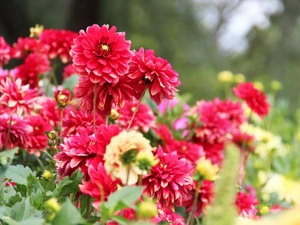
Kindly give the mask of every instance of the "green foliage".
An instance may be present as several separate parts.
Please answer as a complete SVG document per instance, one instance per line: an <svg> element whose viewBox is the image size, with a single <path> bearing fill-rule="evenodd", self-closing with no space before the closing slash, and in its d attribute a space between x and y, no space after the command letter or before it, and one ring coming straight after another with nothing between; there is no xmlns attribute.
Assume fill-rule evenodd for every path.
<svg viewBox="0 0 300 225"><path fill-rule="evenodd" d="M216 182L215 195L215 199L213 203L212 202L212 207L207 210L207 214L204 220L204 225L233 225L237 214L235 207L233 203L236 193L237 189L236 185L237 178L237 174L239 162L239 151L235 145L231 144L226 146L225 153L225 160L223 164L222 169L220 173L220 178Z"/></svg>
<svg viewBox="0 0 300 225"><path fill-rule="evenodd" d="M61 224L68 225L80 225L87 224L80 214L79 212L71 202L68 198L63 205L62 203L61 209L57 212L57 213L55 217L52 222L53 225L63 225Z"/></svg>
<svg viewBox="0 0 300 225"><path fill-rule="evenodd" d="M79 79L79 76L76 74L74 74L72 75L65 80L64 81L62 84L65 89L73 90L74 86L78 83Z"/></svg>

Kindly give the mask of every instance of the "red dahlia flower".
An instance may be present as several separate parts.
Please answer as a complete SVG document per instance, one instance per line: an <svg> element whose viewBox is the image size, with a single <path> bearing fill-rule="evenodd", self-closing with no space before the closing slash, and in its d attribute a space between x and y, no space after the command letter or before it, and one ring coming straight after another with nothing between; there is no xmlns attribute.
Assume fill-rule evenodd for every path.
<svg viewBox="0 0 300 225"><path fill-rule="evenodd" d="M0 38L0 67L4 66L3 65L3 64L7 64L10 59L10 46L6 43L4 38L1 35Z"/></svg>
<svg viewBox="0 0 300 225"><path fill-rule="evenodd" d="M248 214L249 210L250 212L253 206L257 206L259 203L259 202L256 196L256 192L254 188L250 186L246 186L245 189L245 190L238 192L236 198L236 202L235 202L238 209L239 213L243 213L241 212Z"/></svg>
<svg viewBox="0 0 300 225"><path fill-rule="evenodd" d="M39 52L39 51L38 47L39 45L38 41L34 38L30 38L28 37L24 38L20 37L21 38L18 38L17 42L13 44L13 46L11 49L11 53L10 53L12 58L25 58L27 54L28 54L31 52Z"/></svg>
<svg viewBox="0 0 300 225"><path fill-rule="evenodd" d="M63 137L67 137L73 135L74 135L81 129L85 129L89 135L93 133L93 115L91 114L88 116L85 115L79 107L79 109L75 109L75 107L69 107L65 109L64 108L63 127ZM101 124L105 124L105 121L101 118L97 116L96 119L96 127L100 126Z"/></svg>
<svg viewBox="0 0 300 225"><path fill-rule="evenodd" d="M158 209L159 214L159 218L160 217L162 221L168 222L168 224L173 225L184 225L186 224L183 217L173 211L168 208Z"/></svg>
<svg viewBox="0 0 300 225"><path fill-rule="evenodd" d="M154 198L156 198L159 204L162 208L166 207L174 209L174 203L178 206L182 205L182 200L186 197L193 187L193 179L189 174L193 167L184 159L178 159L178 156L176 152L173 152L169 154L163 154L161 147L157 151L157 155L160 162L155 166L151 168L150 174L143 179L143 183L146 187L145 189L145 193Z"/></svg>
<svg viewBox="0 0 300 225"><path fill-rule="evenodd" d="M61 151L53 157L56 161L56 165L58 172L61 176L71 176L79 167L86 178L87 176L87 162L95 156L95 154L90 152L89 147L95 144L96 140L95 140L94 136L90 135L84 130L80 130L78 134L65 139L65 143L60 145L59 147Z"/></svg>
<svg viewBox="0 0 300 225"><path fill-rule="evenodd" d="M43 106L39 112L42 117L46 120L54 127L58 124L60 120L60 116L61 108L56 108L57 104L55 100L54 99L49 97L44 96L38 98L38 103Z"/></svg>
<svg viewBox="0 0 300 225"><path fill-rule="evenodd" d="M155 117L153 111L146 104L142 103L140 103L138 110L131 125L131 129L138 130L140 129L144 132L148 132L150 128L154 128L155 124ZM120 116L117 122L121 127L126 128L128 127L131 118L136 108L138 103L136 102L129 102L127 101L124 106L123 108L119 109Z"/></svg>
<svg viewBox="0 0 300 225"><path fill-rule="evenodd" d="M126 77L121 77L118 83L110 83L106 82L102 84L101 83L95 84L89 79L83 78L80 79L78 84L75 86L74 91L75 97L80 98L80 108L88 115L93 111L94 91L95 86L96 88L96 110L97 114L102 115L105 119L105 116L110 114L112 106L115 105L121 108L124 106L126 100L128 101L132 101L134 97L135 93L134 87L127 82Z"/></svg>
<svg viewBox="0 0 300 225"><path fill-rule="evenodd" d="M110 142L111 138L119 133L120 129L116 125L112 125L107 127L104 125L100 125L95 132L95 134L90 134L84 129L79 129L77 134L67 138L65 138L65 143L60 145L60 152L53 157L56 161L56 165L58 172L61 176L69 176L79 168L80 168L84 175L86 180L88 180L88 174L87 172L88 168L88 164L94 161L98 163L103 163L103 156L105 152L107 146Z"/></svg>
<svg viewBox="0 0 300 225"><path fill-rule="evenodd" d="M238 85L238 87L233 88L233 91L236 96L241 99L245 100L248 106L256 113L261 117L266 116L269 112L270 105L267 101L267 98L265 94L254 87L253 83L247 82Z"/></svg>
<svg viewBox="0 0 300 225"><path fill-rule="evenodd" d="M171 100L175 97L176 87L180 85L180 81L178 77L178 73L174 70L172 68L171 64L166 60L162 58L156 56L153 50L147 50L145 51L142 47L138 52L134 52L134 55L130 64L129 72L128 73L128 77L134 80L145 81L141 83L144 87L147 83L150 95L150 96L156 103L158 105L162 102L163 96L167 99Z"/></svg>
<svg viewBox="0 0 300 225"><path fill-rule="evenodd" d="M6 80L1 80L0 87L0 91L1 95L0 100L0 109L4 110L8 109L12 113L16 113L19 115L23 115L23 113L27 113L30 114L34 109L37 104L36 102L37 100L37 91L38 90L34 89L33 90L29 89L29 85L22 86L21 81L21 79L17 79L16 81L12 81L10 78L6 78Z"/></svg>
<svg viewBox="0 0 300 225"><path fill-rule="evenodd" d="M195 216L198 217L202 214L206 212L205 211L207 207L211 202L213 198L214 194L213 192L214 184L212 181L204 180L203 180L199 191L199 195L196 207ZM190 212L192 208L195 193L195 189L189 193L189 195L183 200L183 204L182 205L186 207L188 213L189 212ZM196 189L197 184L195 181L194 189L195 187Z"/></svg>
<svg viewBox="0 0 300 225"><path fill-rule="evenodd" d="M62 30L44 29L39 36L41 46L43 46L43 52L48 55L50 59L53 59L58 57L58 55L63 63L68 63L71 59L69 52L70 52L73 41L78 35L74 32L66 30Z"/></svg>
<svg viewBox="0 0 300 225"><path fill-rule="evenodd" d="M40 156L40 151L45 149L47 146L48 136L47 138L46 132L53 130L53 128L45 119L40 116L31 116L33 117L29 117L29 125L31 125L33 129L32 133L30 133L30 139L28 145L28 150L29 154L35 154L38 156Z"/></svg>
<svg viewBox="0 0 300 225"><path fill-rule="evenodd" d="M102 163L98 163L100 164L90 164L88 167L88 172L90 179L90 181L82 181L82 185L79 185L80 191L84 194L88 195L94 198L93 206L98 210L99 210L102 197L106 202L108 196L112 193L118 190L118 184L120 184L120 180L113 180L110 176L106 171Z"/></svg>
<svg viewBox="0 0 300 225"><path fill-rule="evenodd" d="M38 53L30 53L26 58L23 64L17 67L16 79L17 78L21 78L22 80L22 84L24 85L29 84L31 89L32 88L36 88L38 86L39 78L40 75L44 75L46 72L50 71L50 62L46 55Z"/></svg>
<svg viewBox="0 0 300 225"><path fill-rule="evenodd" d="M68 64L68 65L64 67L63 74L63 78L64 80L73 75L74 74L78 73L77 72L73 66L72 64Z"/></svg>
<svg viewBox="0 0 300 225"><path fill-rule="evenodd" d="M3 148L6 144L6 149L11 149L15 147L17 147L26 148L29 142L30 138L30 134L32 131L32 127L29 125L27 120L18 116L15 114L11 116L7 113L2 113L4 114L0 114L0 148ZM7 137L9 126L10 128L9 136Z"/></svg>
<svg viewBox="0 0 300 225"><path fill-rule="evenodd" d="M79 32L79 36L74 40L74 44L70 53L73 59L73 65L80 75L87 77L94 83L103 82L114 83L118 82L119 78L127 73L129 65L128 64L131 58L130 48L131 42L125 39L125 32L116 32L116 27L114 26L109 29L108 25L100 26L95 24L86 28L86 33L83 29Z"/></svg>

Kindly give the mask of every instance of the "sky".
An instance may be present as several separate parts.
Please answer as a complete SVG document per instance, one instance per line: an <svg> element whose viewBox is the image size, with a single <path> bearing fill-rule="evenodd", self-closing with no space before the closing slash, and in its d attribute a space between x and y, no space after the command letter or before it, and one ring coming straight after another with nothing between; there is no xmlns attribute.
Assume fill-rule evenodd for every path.
<svg viewBox="0 0 300 225"><path fill-rule="evenodd" d="M200 16L204 22L205 25L210 28L213 28L218 20L219 16L216 7L227 3L230 9L230 4L234 5L239 1L240 3L238 7L233 11L226 14L227 18L226 24L221 28L218 40L220 48L226 52L242 52L247 49L248 45L247 41L245 37L250 30L253 26L257 26L261 28L267 28L269 25L269 15L273 14L282 10L282 6L279 0L195 0L195 1L200 3L204 3L208 5L207 9L205 11L201 11Z"/></svg>

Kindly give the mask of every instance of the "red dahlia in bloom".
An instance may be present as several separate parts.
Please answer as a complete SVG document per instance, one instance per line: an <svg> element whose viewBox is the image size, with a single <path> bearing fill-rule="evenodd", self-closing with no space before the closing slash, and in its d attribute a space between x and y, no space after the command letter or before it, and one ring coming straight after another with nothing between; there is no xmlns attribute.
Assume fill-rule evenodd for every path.
<svg viewBox="0 0 300 225"><path fill-rule="evenodd" d="M17 42L13 44L13 46L11 49L11 53L10 53L12 58L25 58L27 54L28 54L31 52L39 51L39 45L38 41L34 38L30 38L28 37L24 38L20 37L21 38L18 38Z"/></svg>
<svg viewBox="0 0 300 225"><path fill-rule="evenodd" d="M148 132L151 127L152 129L155 125L155 117L153 111L146 104L142 103L139 104L138 110L135 116L130 128L136 130L141 130L144 132ZM128 127L131 118L136 108L138 103L136 102L129 102L127 101L124 106L123 108L119 109L120 116L117 122L121 127L126 128Z"/></svg>
<svg viewBox="0 0 300 225"><path fill-rule="evenodd" d="M121 108L124 106L126 100L128 101L132 101L135 93L135 91L131 85L127 82L126 77L121 77L118 83L110 83L106 82L102 84L99 83L95 84L89 79L83 78L80 79L78 84L75 86L74 91L75 97L80 98L80 108L88 115L93 111L94 89L96 92L96 110L97 114L101 115L104 117L110 114L112 106L115 105Z"/></svg>
<svg viewBox="0 0 300 225"><path fill-rule="evenodd" d="M50 71L50 62L46 55L38 53L30 53L26 58L23 64L17 67L16 79L17 78L21 78L22 80L22 84L24 85L29 84L30 88L34 88L38 86L39 78L39 76L44 74L49 71Z"/></svg>
<svg viewBox="0 0 300 225"><path fill-rule="evenodd" d="M270 105L267 101L267 98L265 94L254 87L253 83L247 82L238 85L238 87L233 88L233 91L236 96L246 101L247 105L256 113L261 117L266 116L269 112Z"/></svg>
<svg viewBox="0 0 300 225"><path fill-rule="evenodd" d="M162 221L168 222L168 224L173 225L184 225L186 224L183 217L181 215L177 214L173 211L168 208L158 209L159 214L159 218L160 217Z"/></svg>
<svg viewBox="0 0 300 225"><path fill-rule="evenodd" d="M58 172L61 176L69 176L78 169L80 168L84 175L87 181L88 177L87 169L88 171L88 165L95 160L98 163L103 162L103 156L105 152L107 146L110 142L111 138L119 133L120 129L115 125L110 126L100 125L95 132L95 134L90 134L84 129L80 129L77 134L70 137L64 139L65 143L60 145L60 152L53 157L56 161L56 165Z"/></svg>
<svg viewBox="0 0 300 225"><path fill-rule="evenodd" d="M73 39L77 37L77 33L71 31L65 30L44 29L46 30L43 30L39 37L41 46L43 47L43 52L48 55L50 59L53 59L58 57L59 56L62 62L66 63L71 60L70 54L69 53L71 49L72 43L73 45Z"/></svg>
<svg viewBox="0 0 300 225"><path fill-rule="evenodd" d="M260 203L259 202L256 196L256 192L254 188L250 186L246 186L245 189L245 190L238 192L236 198L236 202L235 202L238 209L239 213L243 213L241 212L248 214L249 211L251 211L253 206L255 207L256 206Z"/></svg>
<svg viewBox="0 0 300 225"><path fill-rule="evenodd" d="M64 67L63 74L63 78L64 80L73 75L74 74L78 73L77 72L73 66L71 65L73 64L68 64L68 65Z"/></svg>
<svg viewBox="0 0 300 225"><path fill-rule="evenodd" d="M42 117L46 120L54 127L58 124L60 120L60 116L61 108L58 108L57 105L56 101L52 98L43 96L38 98L38 104L42 105L43 106L39 112Z"/></svg>
<svg viewBox="0 0 300 225"><path fill-rule="evenodd" d="M38 156L40 155L40 151L45 149L47 146L48 136L47 138L46 132L53 130L53 128L45 119L40 116L31 116L33 117L29 117L29 125L31 125L33 129L32 128L32 133L30 133L30 140L28 144L28 152L31 154L35 154Z"/></svg>
<svg viewBox="0 0 300 225"><path fill-rule="evenodd" d="M15 114L11 116L7 113L2 113L4 114L0 114L0 148L4 147L6 144L6 149L11 149L15 147L19 147L26 148L29 142L30 134L32 131L32 127L29 125L27 120L18 116ZM7 136L9 127L10 127L10 129L9 136Z"/></svg>
<svg viewBox="0 0 300 225"><path fill-rule="evenodd" d="M204 213L207 207L211 202L213 198L214 193L213 192L214 184L212 181L204 180L203 180L199 191L199 195L196 208L195 215L197 217ZM194 187L194 188L184 200L182 205L186 207L188 213L189 212L190 212L192 208L195 193L195 189L197 185L196 181Z"/></svg>
<svg viewBox="0 0 300 225"><path fill-rule="evenodd" d="M3 64L7 64L10 59L10 46L6 43L4 38L1 35L0 37L0 66L1 68Z"/></svg>
<svg viewBox="0 0 300 225"><path fill-rule="evenodd" d="M11 113L18 113L16 114L21 115L24 113L29 113L29 114L33 111L35 106L37 105L36 100L37 102L37 91L38 90L34 89L33 90L29 89L29 85L22 86L21 81L21 79L17 79L16 81L12 81L10 78L6 78L6 80L2 80L0 84L0 93L2 94L0 98L0 109L5 110L8 108Z"/></svg>
<svg viewBox="0 0 300 225"><path fill-rule="evenodd" d="M178 159L177 153L175 152L168 154L163 153L160 147L157 152L159 163L155 166L151 168L150 174L143 179L143 183L146 187L145 189L145 193L154 198L156 198L161 208L167 207L173 209L174 203L178 206L182 205L182 201L193 188L193 179L189 174L192 168L192 166L184 159Z"/></svg>
<svg viewBox="0 0 300 225"><path fill-rule="evenodd" d="M97 83L100 81L105 81L109 83L118 82L119 77L123 76L127 73L129 65L128 64L131 58L130 48L131 42L126 40L125 39L125 32L116 32L116 26L110 27L107 25L100 26L95 24L86 28L86 33L83 29L79 32L79 36L74 40L74 44L70 53L73 59L73 65L80 75L88 77L93 83Z"/></svg>
<svg viewBox="0 0 300 225"><path fill-rule="evenodd" d="M80 191L84 194L88 195L94 198L95 200L93 204L94 207L98 210L99 210L102 197L106 202L108 196L112 193L116 191L118 188L118 184L120 184L120 180L113 180L110 176L106 171L102 163L93 163L95 164L90 164L88 167L88 174L90 178L90 181L82 181L82 185L79 185Z"/></svg>
<svg viewBox="0 0 300 225"><path fill-rule="evenodd" d="M147 50L145 51L142 47L138 52L134 52L134 55L130 64L130 68L128 73L128 77L134 80L143 81L140 85L148 85L150 96L158 105L162 102L163 96L167 99L171 100L175 97L176 87L180 85L178 74L174 69L173 71L171 64L166 60L162 58L156 56L153 50Z"/></svg>
<svg viewBox="0 0 300 225"><path fill-rule="evenodd" d="M73 135L74 135L81 129L85 129L89 135L93 133L93 115L91 114L87 116L83 113L81 109L76 109L73 107L68 107L64 109L63 124L63 137L67 137ZM105 121L101 118L97 116L96 119L96 127L100 126L101 124L105 124Z"/></svg>

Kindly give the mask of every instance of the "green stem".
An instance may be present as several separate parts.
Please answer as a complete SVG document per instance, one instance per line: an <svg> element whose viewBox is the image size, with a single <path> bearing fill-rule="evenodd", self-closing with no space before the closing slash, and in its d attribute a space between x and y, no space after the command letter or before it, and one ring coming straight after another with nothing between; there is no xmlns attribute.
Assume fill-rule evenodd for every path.
<svg viewBox="0 0 300 225"><path fill-rule="evenodd" d="M199 197L199 193L201 186L201 181L199 181L197 185L194 198L191 211L189 215L188 219L186 223L188 225L193 225L195 217L194 215L196 211L197 207L198 197Z"/></svg>
<svg viewBox="0 0 300 225"><path fill-rule="evenodd" d="M88 196L86 209L86 213L85 218L88 219L89 218L90 204L91 197L89 196Z"/></svg>
<svg viewBox="0 0 300 225"><path fill-rule="evenodd" d="M128 132L133 122L135 116L141 103L144 96L146 92L148 85L146 85L141 97L139 100L137 105L134 111L129 124L127 128L127 130Z"/></svg>

